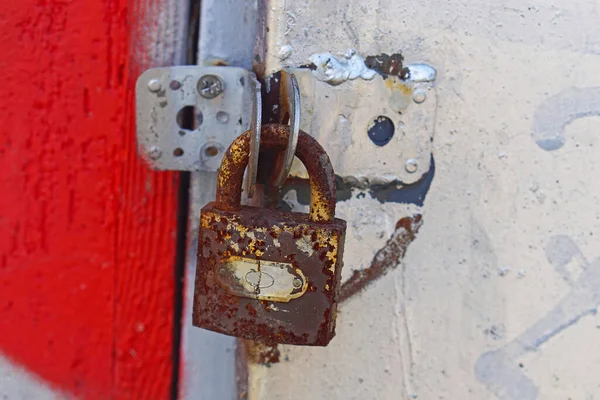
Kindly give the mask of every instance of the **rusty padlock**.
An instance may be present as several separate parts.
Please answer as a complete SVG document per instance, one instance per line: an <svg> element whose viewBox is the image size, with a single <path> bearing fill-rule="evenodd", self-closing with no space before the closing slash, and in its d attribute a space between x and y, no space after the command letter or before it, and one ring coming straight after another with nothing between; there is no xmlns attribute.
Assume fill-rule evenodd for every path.
<svg viewBox="0 0 600 400"><path fill-rule="evenodd" d="M249 131L236 138L225 154L218 175L216 201L206 205L201 212L193 313L193 324L199 327L238 337L269 343L325 346L334 337L338 295L340 286L346 222L334 217L336 201L335 175L329 157L317 141L303 131L299 134L296 155L305 166L310 177L310 213L306 214L244 206L240 205L242 180L248 159L250 135ZM262 126L261 149L284 150L288 141L289 127L277 123Z"/></svg>

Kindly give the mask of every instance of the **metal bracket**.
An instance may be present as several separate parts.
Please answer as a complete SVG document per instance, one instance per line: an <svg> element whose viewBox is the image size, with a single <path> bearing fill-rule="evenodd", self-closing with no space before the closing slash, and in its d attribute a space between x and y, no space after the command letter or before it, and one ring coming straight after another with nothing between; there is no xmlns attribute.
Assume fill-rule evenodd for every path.
<svg viewBox="0 0 600 400"><path fill-rule="evenodd" d="M435 70L427 64L412 64L407 66L410 72L408 79L403 80L396 76L376 75L368 80L362 79L348 80L340 84L330 84L319 79L318 72L305 68L290 68L285 70L296 76L301 94L302 112L300 127L319 141L327 150L337 175L366 184L377 183L383 184L397 181L407 184L417 182L431 167L431 145L434 129L437 98L434 85ZM299 161L295 159L290 175L302 178L308 178L306 171ZM389 136L385 131L391 129Z"/></svg>
<svg viewBox="0 0 600 400"><path fill-rule="evenodd" d="M199 171L214 171L218 170L224 152L234 139L250 128L253 92L252 81L256 79L254 73L241 68L231 67L173 66L146 70L139 78L136 85L136 114L138 151L152 168L162 170Z"/></svg>
<svg viewBox="0 0 600 400"><path fill-rule="evenodd" d="M301 96L302 112L300 127L313 136L327 149L337 175L368 184L398 181L407 184L415 183L430 169L432 141L437 101L434 85L435 69L425 64L408 65L409 79L403 80L398 77L376 75L369 80L357 79L334 85L320 80L311 69L303 68L290 68L285 70L296 77ZM178 66L150 69L141 75L136 84L137 134L139 152L152 168L161 170L206 171L218 171L224 152L234 139L251 127L253 100L257 87L254 73L237 67L212 67ZM295 159L290 174L297 177L308 178L302 164ZM374 147L375 157L364 157L364 150Z"/></svg>

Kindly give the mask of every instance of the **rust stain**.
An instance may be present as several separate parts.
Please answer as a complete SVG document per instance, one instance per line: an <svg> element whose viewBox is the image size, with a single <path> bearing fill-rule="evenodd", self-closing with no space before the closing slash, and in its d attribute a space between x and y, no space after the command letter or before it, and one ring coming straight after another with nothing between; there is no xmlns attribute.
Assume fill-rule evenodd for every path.
<svg viewBox="0 0 600 400"><path fill-rule="evenodd" d="M409 69L403 66L404 57L401 54L397 53L390 55L384 53L374 56L366 56L365 63L367 67L376 71L386 77L389 75L398 77L403 80L406 80L409 76Z"/></svg>
<svg viewBox="0 0 600 400"><path fill-rule="evenodd" d="M384 84L389 90L394 91L399 91L402 95L407 96L411 96L413 91L413 89L401 81L396 78L397 79L388 79L384 80Z"/></svg>
<svg viewBox="0 0 600 400"><path fill-rule="evenodd" d="M228 66L229 64L226 60L218 58L214 58L216 59L207 60L206 65L213 66Z"/></svg>
<svg viewBox="0 0 600 400"><path fill-rule="evenodd" d="M296 155L304 165L310 177L309 182L311 195L310 214L310 219L315 222L327 223L333 221L335 213L335 175L328 155L319 143L307 133L300 131L298 141ZM218 175L215 207L224 211L234 211L240 209L243 174L248 161L250 135L251 131L247 131L236 139L230 146L224 156ZM266 124L261 128L261 149L283 151L287 145L289 133L289 126L278 124Z"/></svg>
<svg viewBox="0 0 600 400"><path fill-rule="evenodd" d="M375 255L369 268L361 271L354 271L352 276L343 284L340 293L340 302L346 301L353 296L359 293L369 285L386 274L390 270L396 268L402 260L410 243L415 239L419 229L422 225L422 215L418 214L413 216L400 219L397 223L395 231L386 243ZM245 346L244 359L251 363L267 365L280 362L280 353L276 344L268 345L248 340L244 341ZM329 285L325 284L324 291L329 291Z"/></svg>
<svg viewBox="0 0 600 400"><path fill-rule="evenodd" d="M352 275L342 286L340 297L340 303L355 295L365 288L370 284L384 275L389 271L396 268L403 258L410 243L415 239L419 229L422 225L422 215L418 214L413 216L400 219L397 223L395 231L385 244L374 256L371 264L367 269L361 270L355 270Z"/></svg>
<svg viewBox="0 0 600 400"><path fill-rule="evenodd" d="M296 155L304 164L310 176L311 205L309 214L292 213L240 205L242 181L248 158L250 132L246 132L236 139L224 155L217 183L216 201L206 205L201 213L193 315L193 324L203 328L268 344L283 343L301 345L326 346L335 335L335 318L341 282L341 273L346 225L345 221L335 218L335 175L327 154L314 138L301 131L299 136ZM248 279L241 275L228 288L222 285L229 280L229 272L221 267L223 260L241 258L258 261L258 272L262 263L289 263L294 271L302 271L305 293L299 298L290 297L288 302L278 302L249 296L240 296L236 291L239 279ZM288 143L289 127L277 124L262 126L261 147L281 151ZM307 252L298 251L297 243L300 238L306 243Z"/></svg>
<svg viewBox="0 0 600 400"><path fill-rule="evenodd" d="M249 340L244 340L244 344L245 352L248 362L258 364L269 366L274 363L280 363L280 352L277 345L270 345L257 342Z"/></svg>
<svg viewBox="0 0 600 400"><path fill-rule="evenodd" d="M312 222L306 214L270 210L266 214L264 209L245 206L236 211L223 211L216 208L216 203L210 203L202 209L203 226L200 231L193 318L194 325L223 333L271 344L278 343L313 345L325 345L335 336L335 310L341 284L341 275L345 222L336 218L330 223ZM228 290L221 282L226 273L219 268L225 260L242 256L250 260L265 260L278 263L288 263L296 271L302 271L307 287L302 297L292 298L287 302L277 302L241 297ZM298 250L296 244L297 236L309 241L312 252L308 254Z"/></svg>

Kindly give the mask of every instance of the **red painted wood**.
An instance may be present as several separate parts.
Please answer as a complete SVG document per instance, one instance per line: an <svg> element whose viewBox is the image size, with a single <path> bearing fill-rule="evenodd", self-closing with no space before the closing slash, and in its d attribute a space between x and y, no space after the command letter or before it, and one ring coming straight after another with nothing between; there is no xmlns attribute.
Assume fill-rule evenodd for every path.
<svg viewBox="0 0 600 400"><path fill-rule="evenodd" d="M0 7L1 134L0 139L0 343L0 352L60 389L87 399L124 398L157 399L168 398L171 383L173 304L173 270L175 242L177 179L174 174L150 172L135 155L133 97L132 86L141 66L129 64L130 21L135 19L135 8L127 6L127 0L1 0Z"/></svg>

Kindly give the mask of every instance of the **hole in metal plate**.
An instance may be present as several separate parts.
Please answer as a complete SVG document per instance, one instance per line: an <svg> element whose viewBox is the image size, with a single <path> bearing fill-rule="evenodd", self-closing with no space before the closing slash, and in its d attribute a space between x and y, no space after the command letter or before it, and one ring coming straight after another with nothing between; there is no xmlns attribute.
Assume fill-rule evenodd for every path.
<svg viewBox="0 0 600 400"><path fill-rule="evenodd" d="M384 116L378 116L370 123L367 129L368 136L375 145L380 146L384 146L391 140L394 135L395 128L393 122L388 117Z"/></svg>
<svg viewBox="0 0 600 400"><path fill-rule="evenodd" d="M178 125L181 129L190 130L194 130L198 128L202 124L203 120L203 113L194 106L185 106L177 113L176 120Z"/></svg>

